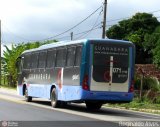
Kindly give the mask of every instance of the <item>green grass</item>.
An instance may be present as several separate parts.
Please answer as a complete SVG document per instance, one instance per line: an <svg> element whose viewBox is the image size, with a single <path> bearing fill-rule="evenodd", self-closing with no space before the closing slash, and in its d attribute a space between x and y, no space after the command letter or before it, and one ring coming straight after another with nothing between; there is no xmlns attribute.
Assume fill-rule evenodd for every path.
<svg viewBox="0 0 160 127"><path fill-rule="evenodd" d="M5 88L12 89L16 90L16 86L15 85L11 86L10 86L6 77L1 77L1 81L0 84L1 82L0 87Z"/></svg>
<svg viewBox="0 0 160 127"><path fill-rule="evenodd" d="M153 103L149 100L145 99L147 100L140 101L139 99L135 98L132 102L128 103L118 104L109 104L108 106L112 107L121 108L129 109L138 111L142 111L143 110L145 112L152 112L153 111L155 112L152 113L160 114L160 112L158 112L154 111L154 110L160 110L160 103L154 104L156 103Z"/></svg>
<svg viewBox="0 0 160 127"><path fill-rule="evenodd" d="M12 87L5 85L0 85L0 87L9 89L16 90L16 87Z"/></svg>
<svg viewBox="0 0 160 127"><path fill-rule="evenodd" d="M128 104L120 104L116 106L125 107L127 109L132 108L143 109L147 109L160 110L160 104L156 104L142 103L144 102L138 103L132 102Z"/></svg>

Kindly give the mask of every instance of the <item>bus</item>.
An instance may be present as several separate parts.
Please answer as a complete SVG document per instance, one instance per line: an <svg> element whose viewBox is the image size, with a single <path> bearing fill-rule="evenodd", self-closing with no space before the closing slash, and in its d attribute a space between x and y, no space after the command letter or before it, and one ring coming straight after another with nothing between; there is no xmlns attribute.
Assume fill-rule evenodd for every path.
<svg viewBox="0 0 160 127"><path fill-rule="evenodd" d="M100 109L103 104L108 103L127 103L132 101L134 94L134 72L135 52L135 48L134 44L128 41L109 39L82 39L84 40L69 41L43 45L38 48L33 49L25 51L20 55L17 61L18 77L18 84L17 86L18 94L24 96L26 101L28 102L32 101L32 98L41 98L50 99L52 107L56 108L58 107L62 107L68 103L85 103L88 110L89 109Z"/></svg>

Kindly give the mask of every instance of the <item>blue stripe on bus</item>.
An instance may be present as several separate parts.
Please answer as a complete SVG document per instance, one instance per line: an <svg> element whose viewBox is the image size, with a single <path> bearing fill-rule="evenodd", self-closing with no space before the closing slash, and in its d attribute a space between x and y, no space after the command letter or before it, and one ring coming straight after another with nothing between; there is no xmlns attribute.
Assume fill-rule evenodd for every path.
<svg viewBox="0 0 160 127"><path fill-rule="evenodd" d="M112 101L124 101L129 102L127 101L132 101L134 95L132 94L134 93L120 92L115 92L111 91L113 92L108 92L104 91L103 93L103 91L97 92L83 91L83 94L82 99L85 100L98 100L109 101L107 102Z"/></svg>

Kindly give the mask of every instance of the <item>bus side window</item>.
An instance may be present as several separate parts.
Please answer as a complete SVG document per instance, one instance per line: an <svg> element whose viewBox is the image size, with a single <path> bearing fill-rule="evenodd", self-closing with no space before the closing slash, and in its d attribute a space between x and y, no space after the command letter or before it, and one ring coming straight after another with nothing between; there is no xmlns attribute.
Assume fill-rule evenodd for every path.
<svg viewBox="0 0 160 127"><path fill-rule="evenodd" d="M69 47L67 50L67 57L66 62L67 60L66 65L68 67L74 66L75 56L75 49L77 48L73 47Z"/></svg>
<svg viewBox="0 0 160 127"><path fill-rule="evenodd" d="M56 66L55 65L56 51L57 50L48 50L47 55L47 60L46 67L49 68Z"/></svg>
<svg viewBox="0 0 160 127"><path fill-rule="evenodd" d="M66 55L67 51L64 47L63 49L58 49L57 52L56 63L56 67L64 67L66 62Z"/></svg>
<svg viewBox="0 0 160 127"><path fill-rule="evenodd" d="M31 67L32 69L37 68L38 62L37 63L38 59L38 54L40 53L32 53L31 58Z"/></svg>
<svg viewBox="0 0 160 127"><path fill-rule="evenodd" d="M80 66L82 53L82 46L77 46L76 49L76 53L75 62L75 66Z"/></svg>
<svg viewBox="0 0 160 127"><path fill-rule="evenodd" d="M40 51L39 56L38 68L45 68L46 58L46 52L41 52Z"/></svg>
<svg viewBox="0 0 160 127"><path fill-rule="evenodd" d="M30 57L31 59L31 54L28 54L24 55L24 69L30 69L31 65L30 62L31 64Z"/></svg>

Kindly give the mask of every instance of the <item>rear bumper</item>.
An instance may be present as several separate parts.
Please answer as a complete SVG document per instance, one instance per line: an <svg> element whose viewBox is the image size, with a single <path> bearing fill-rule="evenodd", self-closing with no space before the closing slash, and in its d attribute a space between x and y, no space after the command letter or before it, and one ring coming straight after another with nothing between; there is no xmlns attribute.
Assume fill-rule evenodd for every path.
<svg viewBox="0 0 160 127"><path fill-rule="evenodd" d="M96 92L88 91L84 91L82 96L82 100L86 101L90 101L88 100L93 101L91 100L99 101L103 101L107 103L108 101L108 103L111 102L109 103L124 102L131 102L133 99L134 95L133 93L123 92Z"/></svg>

